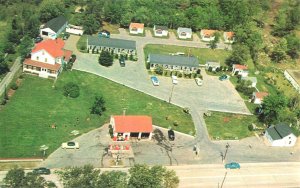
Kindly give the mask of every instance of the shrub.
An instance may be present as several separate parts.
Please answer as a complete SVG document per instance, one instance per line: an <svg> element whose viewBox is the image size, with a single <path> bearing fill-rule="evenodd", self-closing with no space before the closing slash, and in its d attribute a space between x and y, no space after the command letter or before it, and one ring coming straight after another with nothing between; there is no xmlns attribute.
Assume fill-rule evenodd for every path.
<svg viewBox="0 0 300 188"><path fill-rule="evenodd" d="M157 66L155 69L155 73L159 75L162 75L163 73L163 67L161 66Z"/></svg>
<svg viewBox="0 0 300 188"><path fill-rule="evenodd" d="M24 77L24 75L22 73L19 77L19 79L23 79Z"/></svg>
<svg viewBox="0 0 300 188"><path fill-rule="evenodd" d="M174 121L173 124L174 126L178 126L179 125L177 121Z"/></svg>
<svg viewBox="0 0 300 188"><path fill-rule="evenodd" d="M199 69L195 72L198 74L202 73L201 72L201 69Z"/></svg>
<svg viewBox="0 0 300 188"><path fill-rule="evenodd" d="M252 125L250 125L252 124L248 125L248 129L249 131L253 131L254 129Z"/></svg>
<svg viewBox="0 0 300 188"><path fill-rule="evenodd" d="M150 63L148 61L146 64L146 69L148 69L149 71L150 67Z"/></svg>
<svg viewBox="0 0 300 188"><path fill-rule="evenodd" d="M80 94L80 90L78 85L72 82L70 82L66 84L63 89L64 90L63 92L64 96L73 98L77 98Z"/></svg>
<svg viewBox="0 0 300 188"><path fill-rule="evenodd" d="M11 86L11 89L16 90L18 89L18 85L15 83L14 82Z"/></svg>
<svg viewBox="0 0 300 188"><path fill-rule="evenodd" d="M176 75L180 78L182 77L182 73L180 72Z"/></svg>
<svg viewBox="0 0 300 188"><path fill-rule="evenodd" d="M113 138L113 128L111 124L109 124L109 133L111 138Z"/></svg>
<svg viewBox="0 0 300 188"><path fill-rule="evenodd" d="M209 67L208 70L210 72L212 72L212 67Z"/></svg>
<svg viewBox="0 0 300 188"><path fill-rule="evenodd" d="M8 102L7 101L6 99L2 99L0 105L4 105Z"/></svg>
<svg viewBox="0 0 300 188"><path fill-rule="evenodd" d="M113 63L113 55L111 55L108 51L104 51L104 50L100 53L99 60L99 64L104 65L102 66L107 66L107 67L112 65Z"/></svg>
<svg viewBox="0 0 300 188"><path fill-rule="evenodd" d="M219 72L220 70L220 68L218 66L215 71L215 72Z"/></svg>
<svg viewBox="0 0 300 188"><path fill-rule="evenodd" d="M116 60L117 58L118 60L119 56L116 52L115 57Z"/></svg>
<svg viewBox="0 0 300 188"><path fill-rule="evenodd" d="M80 50L85 51L86 50L86 46L82 45L81 47L80 45Z"/></svg>
<svg viewBox="0 0 300 188"><path fill-rule="evenodd" d="M105 104L105 102L102 96L96 96L95 99L93 106L91 108L91 114L97 114L101 116L106 109Z"/></svg>

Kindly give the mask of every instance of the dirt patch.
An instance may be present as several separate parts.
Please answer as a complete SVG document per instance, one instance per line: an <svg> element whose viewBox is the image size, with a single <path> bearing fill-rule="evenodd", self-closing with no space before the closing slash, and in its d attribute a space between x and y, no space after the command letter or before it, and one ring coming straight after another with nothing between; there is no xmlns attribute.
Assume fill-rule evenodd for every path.
<svg viewBox="0 0 300 188"><path fill-rule="evenodd" d="M1 162L0 165L0 169L3 170L10 170L12 168L16 167L25 169L27 168L31 169L36 167L40 165L42 163L40 162L35 162L29 161L31 162Z"/></svg>
<svg viewBox="0 0 300 188"><path fill-rule="evenodd" d="M230 118L228 117L224 117L223 120L224 123L228 123L230 120Z"/></svg>

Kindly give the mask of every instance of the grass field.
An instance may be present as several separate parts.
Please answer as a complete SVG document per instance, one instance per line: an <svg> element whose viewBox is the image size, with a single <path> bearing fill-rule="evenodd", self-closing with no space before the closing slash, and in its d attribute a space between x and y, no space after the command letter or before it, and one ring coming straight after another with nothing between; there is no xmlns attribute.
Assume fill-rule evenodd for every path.
<svg viewBox="0 0 300 188"><path fill-rule="evenodd" d="M194 56L198 58L200 64L205 64L206 61L220 61L221 65L225 65L224 63L226 58L229 57L229 56L231 52L230 51L222 50L219 49L215 50L203 48L192 48L179 46L167 45L157 45L149 44L151 45L146 45L144 49L145 56L146 58L149 53L166 54L179 52L183 52L187 55L189 54Z"/></svg>
<svg viewBox="0 0 300 188"><path fill-rule="evenodd" d="M209 117L205 117L205 120L209 135L212 140L225 140L240 139L248 137L252 135L253 133L248 130L248 125L251 125L251 123L258 123L256 122L256 118L255 116L243 115L219 112L212 112L211 116Z"/></svg>
<svg viewBox="0 0 300 188"><path fill-rule="evenodd" d="M126 114L131 115L149 115L153 117L153 124L167 128L172 127L175 120L179 125L173 129L186 133L190 133L194 134L194 128L191 116L184 113L182 109L178 107L126 87L107 80L94 75L77 71L63 72L53 87L55 81L26 75L21 85L9 102L0 112L0 157L40 157L41 153L39 150L40 146L45 144L50 147L46 154L49 154L58 148L62 142L75 138L69 133L73 130L78 130L82 133L100 127L105 123L109 122L110 115L119 115L123 113L123 108L127 108ZM97 115L90 115L89 111L96 95L102 95L106 102L106 111L101 117ZM65 84L71 81L78 84L80 88L80 96L75 99L67 98L62 95L62 89ZM56 125L58 129L52 129L51 125Z"/></svg>
<svg viewBox="0 0 300 188"><path fill-rule="evenodd" d="M86 52L86 46L87 39L87 35L82 35L78 41L76 45L77 49L82 52ZM84 49L85 49L85 50L81 50Z"/></svg>
<svg viewBox="0 0 300 188"><path fill-rule="evenodd" d="M109 31L111 34L119 34L119 30L118 30L120 26L118 25L111 24L106 22L101 23L103 24L102 29L105 30Z"/></svg>

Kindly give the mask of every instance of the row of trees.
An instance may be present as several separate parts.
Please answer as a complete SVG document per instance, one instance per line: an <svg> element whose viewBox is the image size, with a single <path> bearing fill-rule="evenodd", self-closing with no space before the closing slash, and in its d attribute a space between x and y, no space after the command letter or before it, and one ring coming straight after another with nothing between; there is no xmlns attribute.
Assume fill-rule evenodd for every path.
<svg viewBox="0 0 300 188"><path fill-rule="evenodd" d="M143 187L156 188L174 188L178 187L179 181L178 177L176 175L175 171L166 169L166 168L161 166L157 166L149 167L145 165L136 165L129 169L129 173L124 172L120 171L106 171L101 173L101 171L93 168L90 164L82 167L68 167L62 170L57 172L65 188L86 187L113 188L139 188ZM44 178L30 172L30 173L25 174L24 169L16 168L9 171L4 179L4 183L9 187L14 188L33 188L42 188L46 187L51 188L56 186L53 182L47 181Z"/></svg>

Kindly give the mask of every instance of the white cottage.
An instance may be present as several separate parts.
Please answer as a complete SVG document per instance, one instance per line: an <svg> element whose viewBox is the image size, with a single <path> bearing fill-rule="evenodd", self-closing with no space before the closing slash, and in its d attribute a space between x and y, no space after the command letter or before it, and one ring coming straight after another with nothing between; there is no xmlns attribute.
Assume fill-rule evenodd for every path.
<svg viewBox="0 0 300 188"><path fill-rule="evenodd" d="M247 77L249 73L248 71L248 67L246 65L234 64L232 66L233 70L232 68L232 75L236 75L234 74L241 75L243 77Z"/></svg>
<svg viewBox="0 0 300 188"><path fill-rule="evenodd" d="M190 28L185 28L179 27L177 30L177 34L179 39L191 39L192 37L192 29Z"/></svg>
<svg viewBox="0 0 300 188"><path fill-rule="evenodd" d="M154 36L161 37L167 37L168 35L168 27L164 26L155 25L153 29L154 35Z"/></svg>
<svg viewBox="0 0 300 188"><path fill-rule="evenodd" d="M68 24L68 22L64 16L59 16L49 21L44 25L41 26L40 31L40 36L52 39L56 39L66 28Z"/></svg>
<svg viewBox="0 0 300 188"><path fill-rule="evenodd" d="M297 137L293 134L291 129L288 125L281 123L282 124L278 124L275 126L273 125L266 130L265 132L265 136L272 146L294 146L297 140Z"/></svg>
<svg viewBox="0 0 300 188"><path fill-rule="evenodd" d="M142 23L131 23L129 27L129 30L130 34L143 34L144 32L144 24Z"/></svg>

